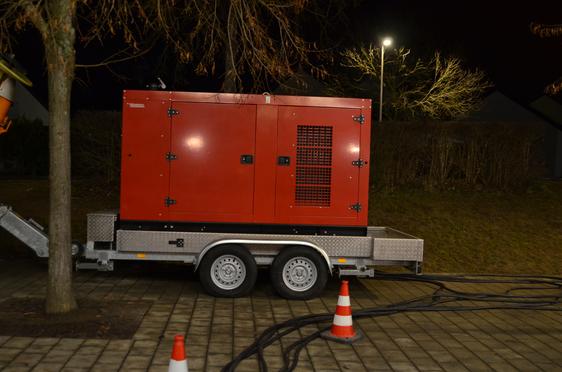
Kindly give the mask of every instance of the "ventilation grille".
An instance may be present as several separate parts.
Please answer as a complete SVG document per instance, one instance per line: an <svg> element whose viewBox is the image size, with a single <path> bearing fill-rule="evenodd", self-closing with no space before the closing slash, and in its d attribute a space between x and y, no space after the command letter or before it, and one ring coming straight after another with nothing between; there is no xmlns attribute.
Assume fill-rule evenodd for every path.
<svg viewBox="0 0 562 372"><path fill-rule="evenodd" d="M309 185L313 184L320 185L324 185L331 186L331 168L323 168L301 167L297 167L297 175L296 179L297 184L302 184Z"/></svg>
<svg viewBox="0 0 562 372"><path fill-rule="evenodd" d="M304 165L312 165L327 166L331 166L332 160L332 148L303 148L297 147L297 164Z"/></svg>
<svg viewBox="0 0 562 372"><path fill-rule="evenodd" d="M310 206L329 207L331 200L332 144L332 138L333 128L329 126L298 125L297 128L297 145L295 206Z"/></svg>
<svg viewBox="0 0 562 372"><path fill-rule="evenodd" d="M298 126L297 141L297 146L324 147L332 147L332 126L323 126L301 125Z"/></svg>

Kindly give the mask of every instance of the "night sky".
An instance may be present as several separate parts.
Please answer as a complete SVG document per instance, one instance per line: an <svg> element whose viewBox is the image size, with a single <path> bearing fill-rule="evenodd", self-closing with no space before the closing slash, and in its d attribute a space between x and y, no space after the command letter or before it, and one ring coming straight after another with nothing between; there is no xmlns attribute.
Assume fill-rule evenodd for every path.
<svg viewBox="0 0 562 372"><path fill-rule="evenodd" d="M443 54L457 56L463 59L469 68L478 68L484 71L499 90L516 100L524 104L540 96L545 86L562 75L562 40L540 39L529 32L529 25L532 21L547 23L562 23L562 1L527 1L519 3L512 1L477 0L465 1L365 0L356 8L349 11L348 37L342 47L352 43L369 43L387 35L392 36L396 45L411 49L417 55L431 55L434 50L440 50ZM121 89L142 88L140 81L151 76L149 64L136 61L127 65L115 66L115 71L122 73L131 79L118 79L106 69L79 71L74 91L74 108L87 108L119 109L121 102ZM19 61L24 66L35 83L34 92L42 101L46 101L46 75L43 69L40 40L32 29L19 35L15 50ZM193 78L180 88L184 90L216 90L220 85L205 78ZM91 48L78 54L78 62L93 62L101 60L108 55L107 49ZM169 85L174 87L174 82L168 81ZM84 61L85 56L93 60Z"/></svg>
<svg viewBox="0 0 562 372"><path fill-rule="evenodd" d="M385 34L392 35L398 45L411 49L416 52L437 50L462 58L469 67L483 69L497 88L517 100L525 103L540 96L545 85L555 80L562 75L562 39L541 39L531 34L528 26L532 22L562 24L562 1L500 1L496 0L448 1L418 1L394 0L392 1L369 1L360 9L360 24L372 24L372 38Z"/></svg>

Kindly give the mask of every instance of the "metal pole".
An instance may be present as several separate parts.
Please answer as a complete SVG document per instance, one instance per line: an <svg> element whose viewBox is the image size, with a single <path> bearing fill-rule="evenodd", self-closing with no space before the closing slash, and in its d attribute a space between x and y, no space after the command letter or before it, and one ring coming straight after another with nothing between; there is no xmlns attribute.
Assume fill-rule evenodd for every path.
<svg viewBox="0 0 562 372"><path fill-rule="evenodd" d="M382 122L382 116L383 96L383 84L384 64L384 52L385 50L384 45L381 45L381 64L380 85L379 106L379 122Z"/></svg>

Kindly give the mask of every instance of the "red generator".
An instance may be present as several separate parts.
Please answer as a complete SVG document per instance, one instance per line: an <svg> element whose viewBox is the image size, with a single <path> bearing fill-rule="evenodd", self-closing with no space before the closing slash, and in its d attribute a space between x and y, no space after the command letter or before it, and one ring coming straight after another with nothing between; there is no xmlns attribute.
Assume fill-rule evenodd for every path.
<svg viewBox="0 0 562 372"><path fill-rule="evenodd" d="M123 113L120 224L140 229L153 227L201 231L293 232L300 233L365 235L368 220L369 156L370 152L371 100L366 99L178 92L127 90L123 96Z"/></svg>

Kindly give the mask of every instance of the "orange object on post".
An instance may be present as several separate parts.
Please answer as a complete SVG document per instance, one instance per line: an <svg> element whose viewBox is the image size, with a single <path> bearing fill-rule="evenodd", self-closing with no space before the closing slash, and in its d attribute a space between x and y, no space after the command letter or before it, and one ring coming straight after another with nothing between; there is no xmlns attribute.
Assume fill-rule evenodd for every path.
<svg viewBox="0 0 562 372"><path fill-rule="evenodd" d="M8 119L7 115L12 103L11 101L1 96L0 97L0 134L2 134L8 131L8 130L11 125L11 121Z"/></svg>

